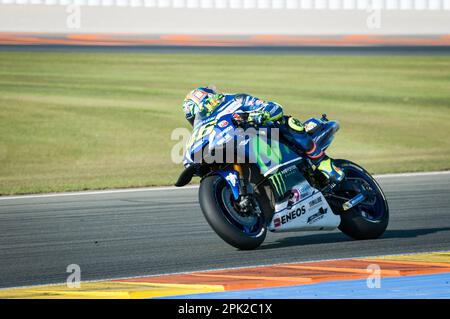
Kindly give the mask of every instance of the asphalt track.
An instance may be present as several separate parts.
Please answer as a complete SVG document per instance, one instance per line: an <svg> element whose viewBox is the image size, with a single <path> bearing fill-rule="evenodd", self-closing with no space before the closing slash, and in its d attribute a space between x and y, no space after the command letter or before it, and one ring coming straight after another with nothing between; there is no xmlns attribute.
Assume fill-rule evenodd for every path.
<svg viewBox="0 0 450 319"><path fill-rule="evenodd" d="M292 262L379 255L448 250L450 246L450 171L436 174L390 175L378 178L387 196L391 211L391 221L387 231L381 239L366 241L353 241L338 231L330 232L303 232L279 234L269 233L264 245L254 251L239 251L223 242L209 227L203 217L198 204L196 187L177 189L173 188L147 189L106 192L77 193L69 195L59 195L0 198L0 288L66 282L68 264L78 264L81 268L81 280L90 280L136 276Z"/></svg>

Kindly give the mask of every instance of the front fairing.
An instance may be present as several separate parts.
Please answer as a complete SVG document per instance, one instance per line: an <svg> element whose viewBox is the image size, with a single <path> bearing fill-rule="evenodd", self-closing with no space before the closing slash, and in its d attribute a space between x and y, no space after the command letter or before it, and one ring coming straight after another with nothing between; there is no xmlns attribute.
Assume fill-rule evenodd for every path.
<svg viewBox="0 0 450 319"><path fill-rule="evenodd" d="M206 155L210 154L212 150L222 147L228 143L229 141L233 139L235 127L232 121L232 114L230 113L221 114L217 112L213 112L210 116L196 118L192 134L186 149L184 162L189 164L194 163L202 163L204 160Z"/></svg>

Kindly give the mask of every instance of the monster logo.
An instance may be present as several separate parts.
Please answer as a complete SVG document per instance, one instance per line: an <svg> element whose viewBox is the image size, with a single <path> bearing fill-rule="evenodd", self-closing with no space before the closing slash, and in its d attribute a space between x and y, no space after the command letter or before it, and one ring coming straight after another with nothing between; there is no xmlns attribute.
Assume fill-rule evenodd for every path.
<svg viewBox="0 0 450 319"><path fill-rule="evenodd" d="M281 173L277 173L269 177L269 179L274 187L276 191L279 196L283 196L286 191L286 185L283 177Z"/></svg>

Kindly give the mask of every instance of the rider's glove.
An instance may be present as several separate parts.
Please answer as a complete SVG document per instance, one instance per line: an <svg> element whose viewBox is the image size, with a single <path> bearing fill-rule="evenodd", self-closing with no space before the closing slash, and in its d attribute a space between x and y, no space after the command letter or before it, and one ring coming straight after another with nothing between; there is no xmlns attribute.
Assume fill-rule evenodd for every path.
<svg viewBox="0 0 450 319"><path fill-rule="evenodd" d="M266 123L264 122L270 118L270 114L268 112L264 112L264 111L262 112L258 112L250 113L248 118L248 122L251 122L257 125L260 125Z"/></svg>

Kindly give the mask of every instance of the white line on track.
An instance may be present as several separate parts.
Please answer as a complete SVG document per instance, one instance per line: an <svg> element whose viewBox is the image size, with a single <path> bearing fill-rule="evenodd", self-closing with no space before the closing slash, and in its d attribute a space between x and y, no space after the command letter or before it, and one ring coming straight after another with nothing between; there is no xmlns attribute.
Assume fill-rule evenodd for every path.
<svg viewBox="0 0 450 319"><path fill-rule="evenodd" d="M423 172L405 173L385 174L378 175L374 175L375 178L388 178L407 177L414 177L427 176L446 175L450 174L450 171L435 171L431 172Z"/></svg>
<svg viewBox="0 0 450 319"><path fill-rule="evenodd" d="M0 196L0 200L28 199L37 198L59 197L68 196L98 195L121 193L145 192L152 191L164 191L178 189L178 190L187 189L193 189L198 188L198 185L190 185L180 188L174 186L160 187L133 188L121 189L104 190L92 191L68 192L57 193L39 194L26 195L10 196ZM430 176L441 175L446 175L450 174L450 171L436 171L434 172L426 172L404 173L390 174L374 175L375 178L387 178L410 177Z"/></svg>
<svg viewBox="0 0 450 319"><path fill-rule="evenodd" d="M72 196L95 195L109 194L122 193L145 192L150 191L162 191L178 189L192 189L198 188L198 185L191 185L180 188L174 186L162 187L133 188L123 189L102 190L94 191L67 192L58 193L38 194L28 195L6 196L1 196L0 200L23 199L40 198L55 197Z"/></svg>

